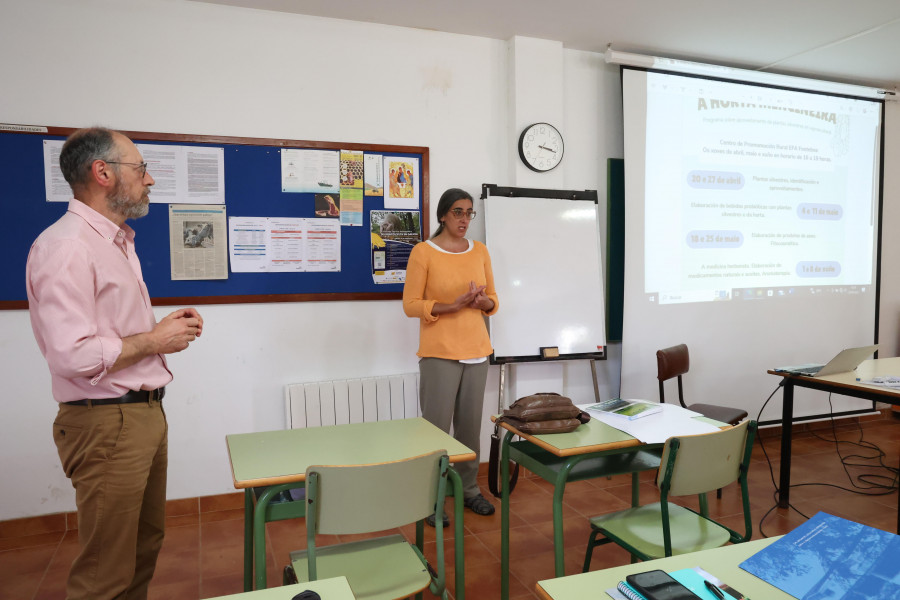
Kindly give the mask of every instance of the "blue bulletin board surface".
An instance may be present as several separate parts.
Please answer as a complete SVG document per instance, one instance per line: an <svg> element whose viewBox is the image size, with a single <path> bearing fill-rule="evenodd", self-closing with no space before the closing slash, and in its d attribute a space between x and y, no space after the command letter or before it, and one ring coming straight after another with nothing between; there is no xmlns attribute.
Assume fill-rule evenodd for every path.
<svg viewBox="0 0 900 600"><path fill-rule="evenodd" d="M152 203L148 216L127 222L136 230L136 243L144 278L155 305L400 299L403 283L376 284L373 279L369 213L373 210L385 210L383 196L363 196L363 226L341 226L341 272L247 273L229 271L227 280L171 280L168 204ZM273 139L243 138L138 132L123 132L137 143L221 147L224 151L224 186L227 217L315 217L313 193L284 193L281 187L281 149L362 150L365 154L418 158L419 219L422 233L428 233L428 147L422 147ZM40 233L66 212L66 202L47 202L44 180L43 140L64 140L74 129L48 126L40 132L13 132L0 130L0 176L4 182L0 197L0 210L5 231L0 238L0 251L4 259L0 268L0 309L21 309L27 307L25 284L25 264L31 244Z"/></svg>

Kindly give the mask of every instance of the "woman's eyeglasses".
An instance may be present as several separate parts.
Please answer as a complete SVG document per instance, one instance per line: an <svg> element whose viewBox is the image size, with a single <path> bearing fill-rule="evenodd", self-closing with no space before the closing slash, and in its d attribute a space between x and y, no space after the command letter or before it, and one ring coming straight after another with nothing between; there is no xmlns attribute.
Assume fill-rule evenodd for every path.
<svg viewBox="0 0 900 600"><path fill-rule="evenodd" d="M475 218L477 214L476 210L471 209L465 210L461 208L454 208L449 211L453 216L457 218L461 218L464 216L471 220Z"/></svg>

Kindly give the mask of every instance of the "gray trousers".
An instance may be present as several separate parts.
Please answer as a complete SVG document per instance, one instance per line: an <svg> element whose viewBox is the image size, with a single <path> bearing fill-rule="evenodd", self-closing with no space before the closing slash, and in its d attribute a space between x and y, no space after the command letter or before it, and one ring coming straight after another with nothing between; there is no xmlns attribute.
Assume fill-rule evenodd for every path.
<svg viewBox="0 0 900 600"><path fill-rule="evenodd" d="M457 463L452 465L462 479L465 499L477 496L480 492L476 481L478 472L484 395L489 363L465 364L455 360L427 357L419 360L420 382L420 403L424 418L444 431L449 433L452 422L455 439L476 452L476 460Z"/></svg>

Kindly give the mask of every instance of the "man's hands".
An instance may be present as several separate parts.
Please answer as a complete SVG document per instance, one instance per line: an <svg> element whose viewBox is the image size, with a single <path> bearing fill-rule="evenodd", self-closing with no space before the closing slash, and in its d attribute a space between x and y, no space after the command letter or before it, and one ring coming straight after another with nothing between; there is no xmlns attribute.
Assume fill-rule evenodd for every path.
<svg viewBox="0 0 900 600"><path fill-rule="evenodd" d="M191 342L201 335L203 326L203 319L195 308L186 308L174 311L159 321L151 331L122 338L122 350L117 360L107 371L111 373L135 364L144 358L156 354L167 354L176 353L186 349Z"/></svg>
<svg viewBox="0 0 900 600"><path fill-rule="evenodd" d="M165 317L148 333L157 349L154 354L167 354L179 352L187 348L189 344L202 334L203 319L194 308L185 308L173 312Z"/></svg>

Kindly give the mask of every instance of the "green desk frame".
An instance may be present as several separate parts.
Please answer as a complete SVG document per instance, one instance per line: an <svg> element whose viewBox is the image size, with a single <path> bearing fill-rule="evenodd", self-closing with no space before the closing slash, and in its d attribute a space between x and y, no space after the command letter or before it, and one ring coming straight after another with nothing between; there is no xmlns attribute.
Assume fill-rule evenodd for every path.
<svg viewBox="0 0 900 600"><path fill-rule="evenodd" d="M639 472L658 469L659 463L659 449L662 445L645 445L634 438L594 419L573 433L548 436L530 436L522 434L507 424L500 424L507 430L501 443L501 599L508 600L509 593L509 461L512 460L554 485L553 508L555 573L559 576L565 575L562 502L567 482L632 473L632 504L636 506L639 499ZM522 439L513 443L512 438L518 434Z"/></svg>
<svg viewBox="0 0 900 600"><path fill-rule="evenodd" d="M596 419L592 420L570 433L532 436L523 434L505 422L499 425L506 430L501 445L500 461L501 481L501 600L509 600L509 461L512 460L554 485L552 508L554 531L554 556L555 572L558 577L565 576L562 501L567 482L632 473L632 505L638 506L639 472L658 469L662 444L644 444L635 438ZM702 417L696 419L727 428L725 424ZM518 434L522 441L513 442L512 438Z"/></svg>

